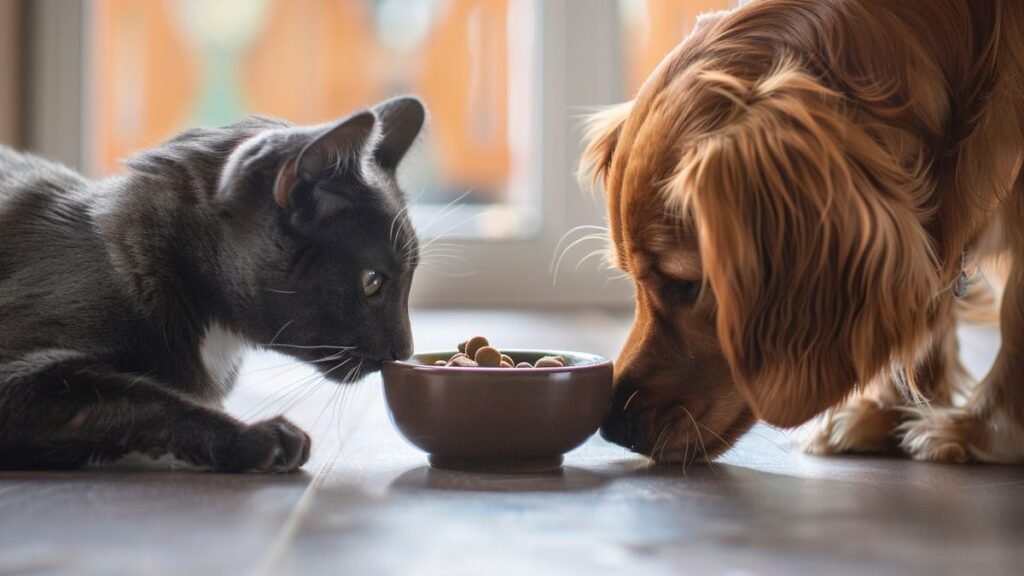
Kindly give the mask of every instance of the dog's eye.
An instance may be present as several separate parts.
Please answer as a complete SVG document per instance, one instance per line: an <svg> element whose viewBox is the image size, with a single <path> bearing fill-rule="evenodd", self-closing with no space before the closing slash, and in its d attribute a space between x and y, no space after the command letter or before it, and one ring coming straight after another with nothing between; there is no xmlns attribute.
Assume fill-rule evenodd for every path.
<svg viewBox="0 0 1024 576"><path fill-rule="evenodd" d="M673 302L677 304L692 304L696 302L700 295L702 287L702 282L698 280L693 281L669 280L666 284L666 292Z"/></svg>

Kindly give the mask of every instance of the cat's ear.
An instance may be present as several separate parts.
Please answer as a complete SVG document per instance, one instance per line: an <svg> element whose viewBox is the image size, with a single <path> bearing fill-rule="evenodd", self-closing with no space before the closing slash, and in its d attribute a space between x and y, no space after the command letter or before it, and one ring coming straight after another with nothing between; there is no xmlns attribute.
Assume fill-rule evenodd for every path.
<svg viewBox="0 0 1024 576"><path fill-rule="evenodd" d="M381 136L374 151L374 159L379 166L392 175L416 139L424 124L426 113L423 103L418 98L405 96L391 99L374 106L373 110L380 122L380 130Z"/></svg>
<svg viewBox="0 0 1024 576"><path fill-rule="evenodd" d="M283 207L290 207L292 192L299 181L313 182L348 169L358 170L365 150L374 137L374 128L377 122L376 116L370 111L364 111L346 118L324 129L319 133L314 135L298 154L287 159L280 165L275 179L273 193L275 201Z"/></svg>

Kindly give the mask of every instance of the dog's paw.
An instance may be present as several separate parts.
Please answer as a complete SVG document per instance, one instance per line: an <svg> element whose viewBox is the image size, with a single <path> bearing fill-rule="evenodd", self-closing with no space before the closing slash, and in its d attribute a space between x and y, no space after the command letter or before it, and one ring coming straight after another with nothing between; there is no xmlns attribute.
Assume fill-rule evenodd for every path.
<svg viewBox="0 0 1024 576"><path fill-rule="evenodd" d="M902 427L903 437L901 441L901 448L916 460L950 463L965 463L978 460L977 453L985 451L986 438L984 427L976 416L962 409L944 409L942 410L923 410L918 412L918 417L908 421Z"/></svg>
<svg viewBox="0 0 1024 576"><path fill-rule="evenodd" d="M1011 464L1024 462L1024 426L1005 411L999 409L989 416L981 416L966 409L956 408L952 409L918 411L918 417L905 423L900 429L904 434L901 443L902 448L915 459L938 462L957 463L978 462Z"/></svg>
<svg viewBox="0 0 1024 576"><path fill-rule="evenodd" d="M898 408L882 404L872 399L860 398L852 401L826 416L824 420L812 432L804 447L805 452L820 455L831 455L849 453L880 453L893 452L899 450L899 438L896 431L905 417Z"/></svg>
<svg viewBox="0 0 1024 576"><path fill-rule="evenodd" d="M263 473L276 473L293 471L304 465L310 456L311 439L305 432L284 418L279 417L246 426L223 459L220 469L224 471L240 472L247 471Z"/></svg>

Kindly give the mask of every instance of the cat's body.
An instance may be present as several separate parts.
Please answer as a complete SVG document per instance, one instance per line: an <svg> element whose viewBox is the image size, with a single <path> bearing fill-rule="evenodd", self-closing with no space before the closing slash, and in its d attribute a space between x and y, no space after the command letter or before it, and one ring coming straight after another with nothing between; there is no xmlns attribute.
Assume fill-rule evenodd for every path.
<svg viewBox="0 0 1024 576"><path fill-rule="evenodd" d="M308 458L309 439L300 429L280 418L247 426L218 410L233 385L243 344L265 345L315 363L327 377L341 380L376 370L383 361L411 353L407 308L408 288L416 261L416 238L403 215L404 201L393 174L423 123L423 108L417 100L399 98L330 126L300 129L275 120L252 118L227 128L192 130L131 159L128 174L92 182L61 166L0 147L0 468L66 467L114 459L131 452L166 455L218 470L293 470Z"/></svg>

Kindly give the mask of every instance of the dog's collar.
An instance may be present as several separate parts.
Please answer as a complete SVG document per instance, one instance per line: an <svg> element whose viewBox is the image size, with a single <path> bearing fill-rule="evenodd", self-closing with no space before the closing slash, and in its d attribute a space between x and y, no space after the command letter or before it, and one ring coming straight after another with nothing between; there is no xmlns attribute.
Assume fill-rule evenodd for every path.
<svg viewBox="0 0 1024 576"><path fill-rule="evenodd" d="M966 252L962 253L960 272L952 287L952 292L955 298L960 299L965 298L968 292L969 284L969 278L966 269Z"/></svg>
<svg viewBox="0 0 1024 576"><path fill-rule="evenodd" d="M969 281L966 270L962 269L952 288L953 294L957 299L962 299L967 296Z"/></svg>

